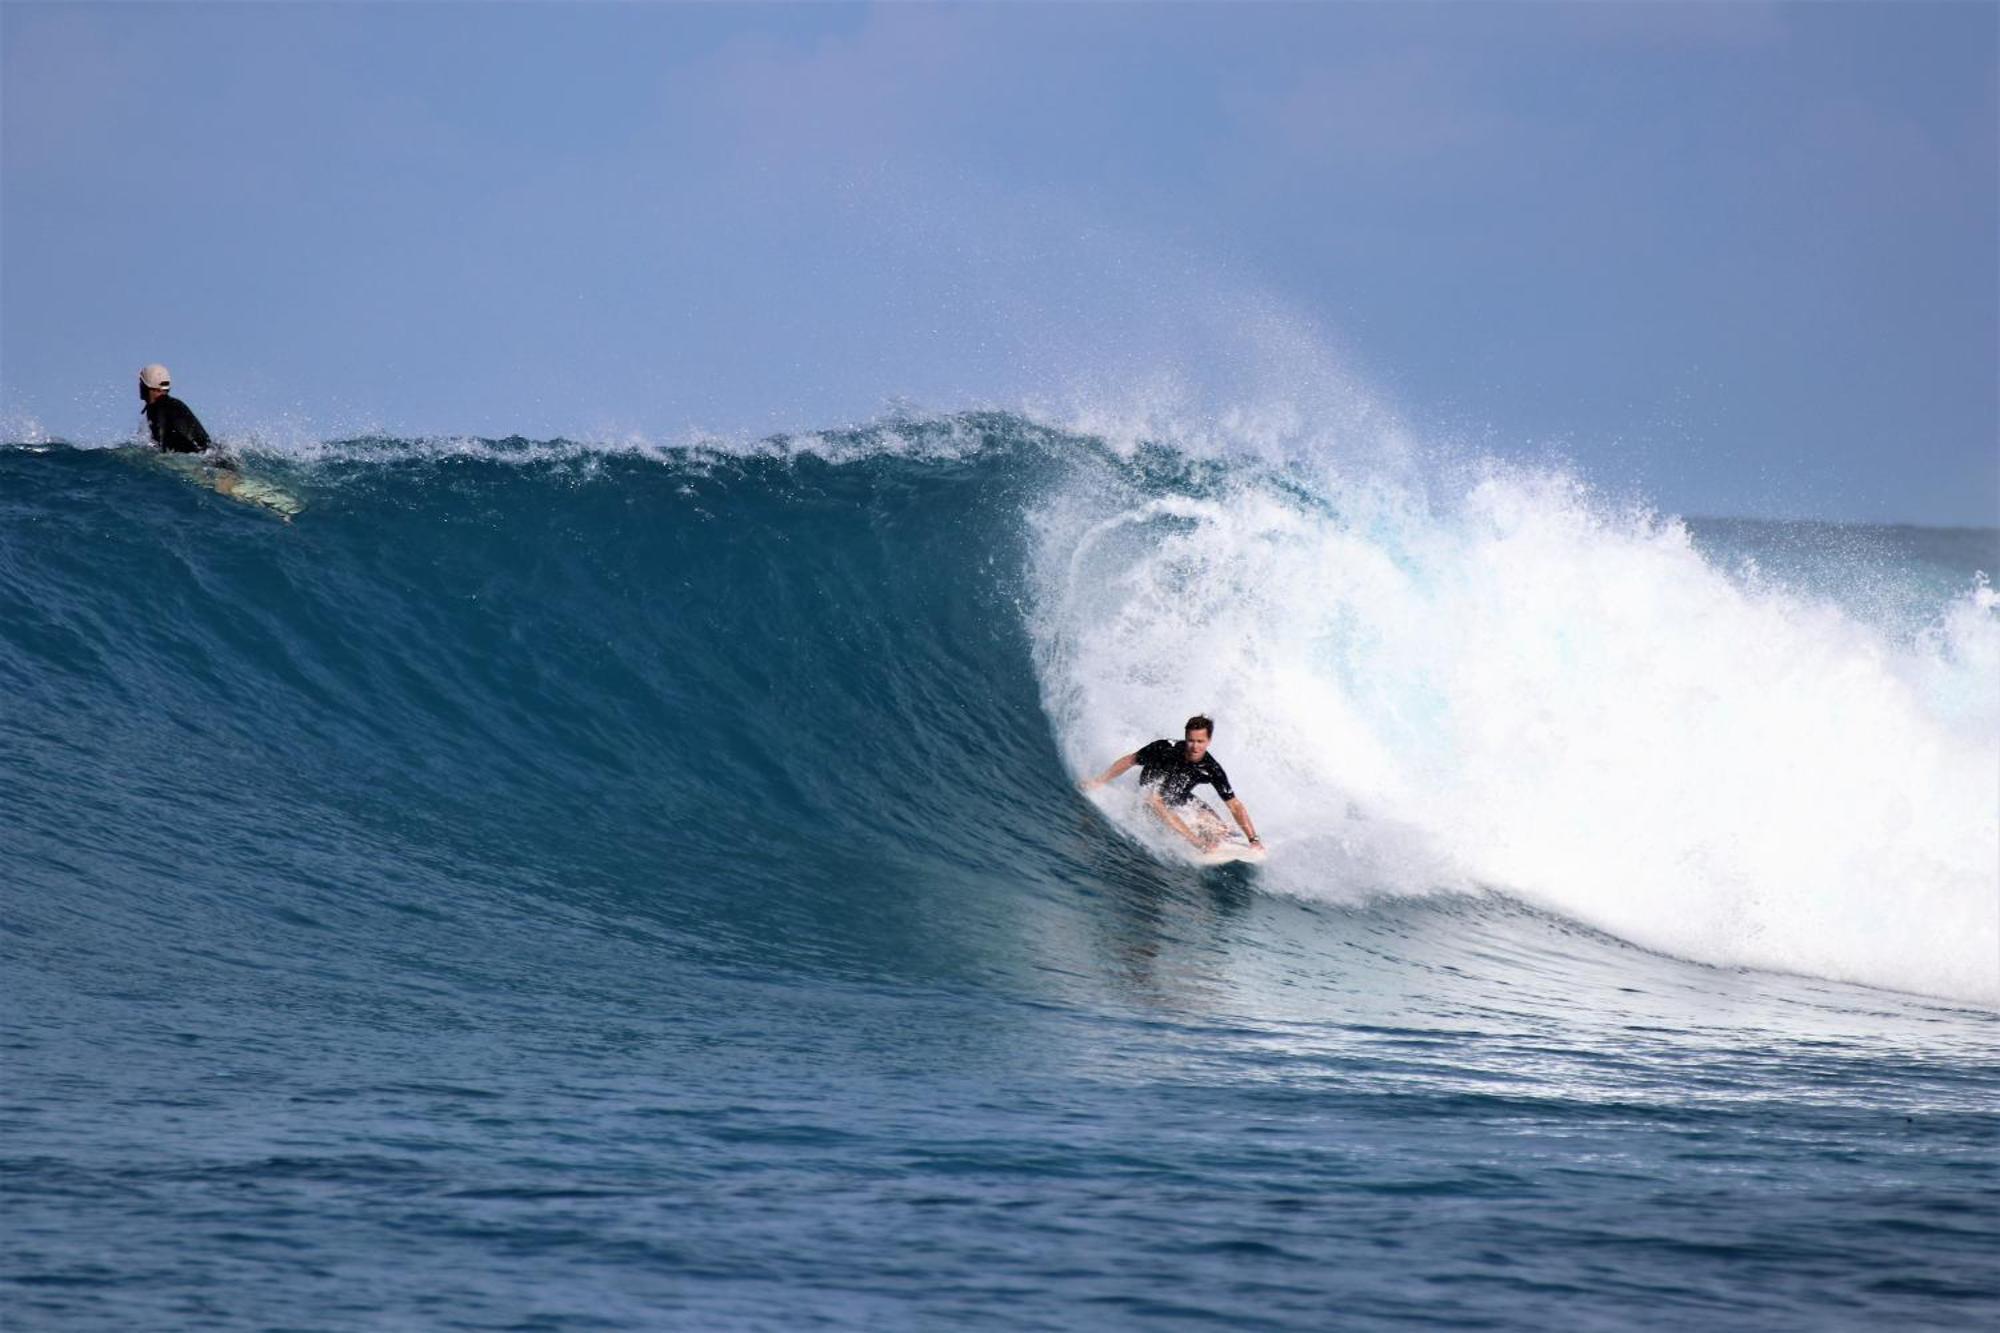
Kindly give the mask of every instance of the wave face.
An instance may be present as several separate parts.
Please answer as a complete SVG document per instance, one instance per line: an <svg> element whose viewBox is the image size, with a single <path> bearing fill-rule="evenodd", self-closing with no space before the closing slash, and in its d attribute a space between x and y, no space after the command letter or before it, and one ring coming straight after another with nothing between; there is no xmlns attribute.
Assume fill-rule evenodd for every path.
<svg viewBox="0 0 2000 1333"><path fill-rule="evenodd" d="M668 865L696 896L742 894L707 950L761 946L774 913L851 874L923 877L961 863L1013 862L1032 833L991 819L993 809L1045 809L1066 784L1043 725L1008 566L1017 564L1019 479L1003 458L951 459L947 427L903 457L882 435L776 456L618 457L560 445L369 442L323 451L304 475L281 460L254 460L308 497L309 515L291 528L159 472L122 450L8 456L10 497L34 511L11 518L5 671L29 687L10 714L9 795L60 828L83 805L103 828L144 826L213 873L228 873L212 844L218 819L244 842L322 836L333 861L354 854L348 836L468 867L531 867L618 893ZM793 885L781 909L758 897L774 879Z"/></svg>
<svg viewBox="0 0 2000 1333"><path fill-rule="evenodd" d="M309 507L289 526L116 449L0 447L1 1035L17 1073L2 1166L24 1189L12 1281L30 1320L145 1326L198 1308L215 1328L315 1321L337 1271L369 1274L357 1324L424 1323L438 1298L480 1327L523 1316L642 1328L663 1309L713 1327L780 1323L799 1284L835 1290L834 1322L1066 1324L1081 1306L1223 1326L1320 1327L1332 1292L1357 1327L1448 1315L1513 1327L1617 1321L1625 1290L1688 1314L1772 1327L1866 1326L2000 1301L1978 1246L1881 1181L1979 1155L2000 975L2000 622L1987 584L2000 533L1669 520L1612 504L1557 473L1117 443L994 412L712 448L361 439L245 456ZM1127 785L1087 801L1073 783L1200 709L1219 719L1215 749L1274 847L1266 866L1198 871L1157 841ZM1525 1271L1500 1255L1546 1214L1540 1166L1572 1172ZM1768 1280L1777 1261L1847 1276L1808 1288ZM1394 1275L1355 1263L1386 1238L1409 1249ZM1523 1145L1517 1167L1494 1165L1495 1134ZM1631 1287L1600 1280L1610 1244Z"/></svg>

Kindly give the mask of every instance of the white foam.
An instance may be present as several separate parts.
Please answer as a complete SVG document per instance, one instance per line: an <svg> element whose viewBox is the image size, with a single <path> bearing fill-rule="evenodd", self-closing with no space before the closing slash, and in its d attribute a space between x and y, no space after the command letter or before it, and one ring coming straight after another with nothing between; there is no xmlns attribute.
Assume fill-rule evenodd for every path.
<svg viewBox="0 0 2000 1333"><path fill-rule="evenodd" d="M547 440L491 439L468 435L397 437L367 431L340 438L322 438L290 422L269 423L252 432L223 437L219 442L235 453L305 464L425 462L475 460L511 466L566 465L589 467L609 459L636 459L670 466L699 465L731 460L813 458L840 466L883 456L943 461L964 457L986 447L986 435L963 414L923 414L904 406L879 419L847 428L760 436L712 433L693 428L672 437L629 432ZM104 443L107 448L132 442L121 440Z"/></svg>
<svg viewBox="0 0 2000 1333"><path fill-rule="evenodd" d="M1116 467L1086 467L1036 515L1035 632L1047 705L1070 764L1082 775L1204 710L1218 718L1215 748L1255 816L1279 844L1264 881L1316 897L1495 886L1643 945L1709 963L1789 971L2000 1003L2000 620L1984 583L1958 597L1928 632L1900 641L1828 600L1733 576L1705 561L1679 523L1608 507L1567 475L1488 467L1419 488L1325 468L1246 471L1215 495L1144 495Z"/></svg>
<svg viewBox="0 0 2000 1333"><path fill-rule="evenodd" d="M46 430L39 419L34 416L9 410L0 411L0 442L39 450L55 442L57 438Z"/></svg>

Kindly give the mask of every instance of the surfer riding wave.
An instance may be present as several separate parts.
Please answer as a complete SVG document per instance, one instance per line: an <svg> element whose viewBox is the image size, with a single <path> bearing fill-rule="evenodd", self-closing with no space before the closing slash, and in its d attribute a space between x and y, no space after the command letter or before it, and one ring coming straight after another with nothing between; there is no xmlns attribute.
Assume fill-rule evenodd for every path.
<svg viewBox="0 0 2000 1333"><path fill-rule="evenodd" d="M1135 766L1139 767L1141 786L1149 812L1200 851L1214 851L1231 836L1228 829L1210 807L1193 797L1194 787L1206 784L1222 799L1250 847L1261 853L1265 847L1243 802L1237 797L1222 766L1209 751L1215 724L1206 715L1197 715L1187 720L1181 742L1158 739L1116 760L1101 775L1078 784L1084 792L1100 788Z"/></svg>

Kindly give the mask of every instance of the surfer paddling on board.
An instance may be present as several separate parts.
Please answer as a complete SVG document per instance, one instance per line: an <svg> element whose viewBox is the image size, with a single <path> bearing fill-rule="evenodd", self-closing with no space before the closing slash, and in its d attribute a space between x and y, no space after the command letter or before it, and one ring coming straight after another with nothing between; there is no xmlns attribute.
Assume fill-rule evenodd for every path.
<svg viewBox="0 0 2000 1333"><path fill-rule="evenodd" d="M1199 715L1187 719L1182 742L1160 739L1118 759L1102 774L1079 784L1084 792L1102 787L1135 766L1139 767L1141 786L1149 811L1202 852L1212 851L1229 837L1229 831L1211 807L1193 797L1193 787L1206 783L1221 797L1252 849L1263 853L1264 846L1244 805L1232 790L1227 775L1209 750L1215 724L1207 716Z"/></svg>
<svg viewBox="0 0 2000 1333"><path fill-rule="evenodd" d="M208 455L201 460L209 470L208 477L215 490L227 496L235 492L239 479L234 463L212 447L212 442L201 422L187 405L170 394L171 378L167 366L152 362L139 371L139 390L151 440L162 453Z"/></svg>
<svg viewBox="0 0 2000 1333"><path fill-rule="evenodd" d="M191 409L170 394L171 376L166 366L153 362L139 371L139 390L152 442L165 453L207 453L211 447L210 437Z"/></svg>

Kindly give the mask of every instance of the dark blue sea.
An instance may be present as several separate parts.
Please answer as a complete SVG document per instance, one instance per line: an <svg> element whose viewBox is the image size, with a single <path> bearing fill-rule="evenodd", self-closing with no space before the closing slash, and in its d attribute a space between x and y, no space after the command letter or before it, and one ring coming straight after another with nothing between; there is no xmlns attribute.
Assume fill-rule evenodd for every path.
<svg viewBox="0 0 2000 1333"><path fill-rule="evenodd" d="M8 1330L1217 1329L1977 1329L2000 1323L2000 691L1999 532L1669 517L1527 466L1232 457L1165 440L1119 442L997 413L903 420L812 436L664 447L508 440L355 440L242 449L243 468L304 502L291 523L160 467L142 451L38 442L0 447L0 1326ZM1131 778L1086 797L1075 783L1201 710L1216 718L1214 751L1273 848L1263 865L1196 866L1143 813Z"/></svg>

